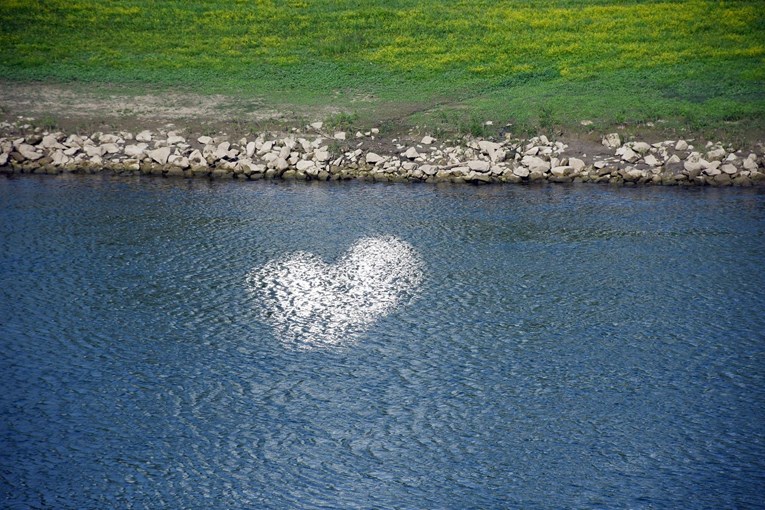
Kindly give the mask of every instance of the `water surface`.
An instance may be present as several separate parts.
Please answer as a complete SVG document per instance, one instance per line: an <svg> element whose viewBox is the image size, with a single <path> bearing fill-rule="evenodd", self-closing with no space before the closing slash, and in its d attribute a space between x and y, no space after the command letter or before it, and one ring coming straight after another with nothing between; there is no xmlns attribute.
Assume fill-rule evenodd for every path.
<svg viewBox="0 0 765 510"><path fill-rule="evenodd" d="M765 195L762 190L574 187L384 185L357 183L235 183L150 179L24 177L0 182L0 507L11 508L700 508L762 507L765 490L765 276ZM332 266L360 240L392 236L414 249L423 273L409 297L363 326L352 341L299 349L284 342L263 313L263 296L248 289L247 274L299 251Z"/></svg>

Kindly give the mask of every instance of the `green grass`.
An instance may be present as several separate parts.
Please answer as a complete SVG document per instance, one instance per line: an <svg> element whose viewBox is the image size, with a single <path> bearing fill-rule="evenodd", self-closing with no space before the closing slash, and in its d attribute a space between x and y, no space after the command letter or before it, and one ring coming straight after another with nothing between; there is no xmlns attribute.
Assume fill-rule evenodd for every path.
<svg viewBox="0 0 765 510"><path fill-rule="evenodd" d="M625 123L637 125L660 120L699 131L737 124L762 130L765 117L765 6L761 1L519 0L369 0L163 0L61 1L0 0L0 76L7 80L106 83L137 91L144 87L259 97L270 104L334 104L360 122L377 120L439 128L459 122L472 132L477 118L541 129L571 128L584 118L604 127Z"/></svg>

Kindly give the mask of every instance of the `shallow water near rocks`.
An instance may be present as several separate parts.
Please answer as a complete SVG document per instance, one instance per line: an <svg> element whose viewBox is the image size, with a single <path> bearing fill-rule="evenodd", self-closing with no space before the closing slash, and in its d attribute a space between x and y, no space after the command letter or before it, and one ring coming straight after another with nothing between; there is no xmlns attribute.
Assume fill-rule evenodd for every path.
<svg viewBox="0 0 765 510"><path fill-rule="evenodd" d="M197 180L26 177L0 180L0 502L3 508L711 508L760 506L765 485L765 256L765 193L761 190L576 187L464 186L204 182ZM409 247L422 275L407 281L407 295L356 328L352 342L322 342L298 349L279 336L280 307L264 315L265 296L247 286L250 272L300 252L329 267L340 267L358 240L394 238ZM328 318L316 313L306 328ZM383 295L393 280L379 279Z"/></svg>

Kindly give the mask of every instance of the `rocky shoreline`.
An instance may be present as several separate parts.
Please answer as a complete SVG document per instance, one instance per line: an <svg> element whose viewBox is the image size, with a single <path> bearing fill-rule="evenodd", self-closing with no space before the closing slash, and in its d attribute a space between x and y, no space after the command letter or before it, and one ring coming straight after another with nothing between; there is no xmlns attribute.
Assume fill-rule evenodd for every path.
<svg viewBox="0 0 765 510"><path fill-rule="evenodd" d="M191 135L173 126L134 133L123 131L83 135L46 131L22 122L0 122L0 174L87 174L148 175L180 178L318 180L322 181L355 179L390 182L519 183L549 182L554 183L587 182L617 185L744 186L765 186L765 160L762 143L752 150L743 150L730 144L708 142L701 147L695 147L692 140L669 140L652 143L640 141L624 141L619 133L606 134L593 150L573 149L562 141L540 136L530 138L478 139L442 142L430 136L404 139L383 139L377 129L353 134L326 131L320 122L286 133L265 133L234 139L225 135Z"/></svg>

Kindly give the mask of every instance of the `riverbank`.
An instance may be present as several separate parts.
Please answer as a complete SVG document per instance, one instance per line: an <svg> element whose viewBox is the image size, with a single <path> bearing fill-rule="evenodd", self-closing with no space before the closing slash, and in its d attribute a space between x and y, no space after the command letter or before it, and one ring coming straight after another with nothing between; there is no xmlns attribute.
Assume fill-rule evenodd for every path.
<svg viewBox="0 0 765 510"><path fill-rule="evenodd" d="M606 133L599 143L580 140L551 139L544 135L527 138L515 138L508 133L502 139L469 137L443 140L427 135L417 138L402 136L391 138L381 135L378 128L353 133L325 129L324 123L318 122L286 132L267 132L232 138L224 133L208 134L193 133L173 124L155 130L98 132L87 135L45 130L22 119L15 122L0 122L0 174L89 174L150 175L162 177L256 180L269 179L324 181L354 179L389 182L516 183L550 182L554 183L587 182L621 185L765 186L765 163L763 143L744 148L721 142L700 144L684 139L655 141L625 140L620 133Z"/></svg>

